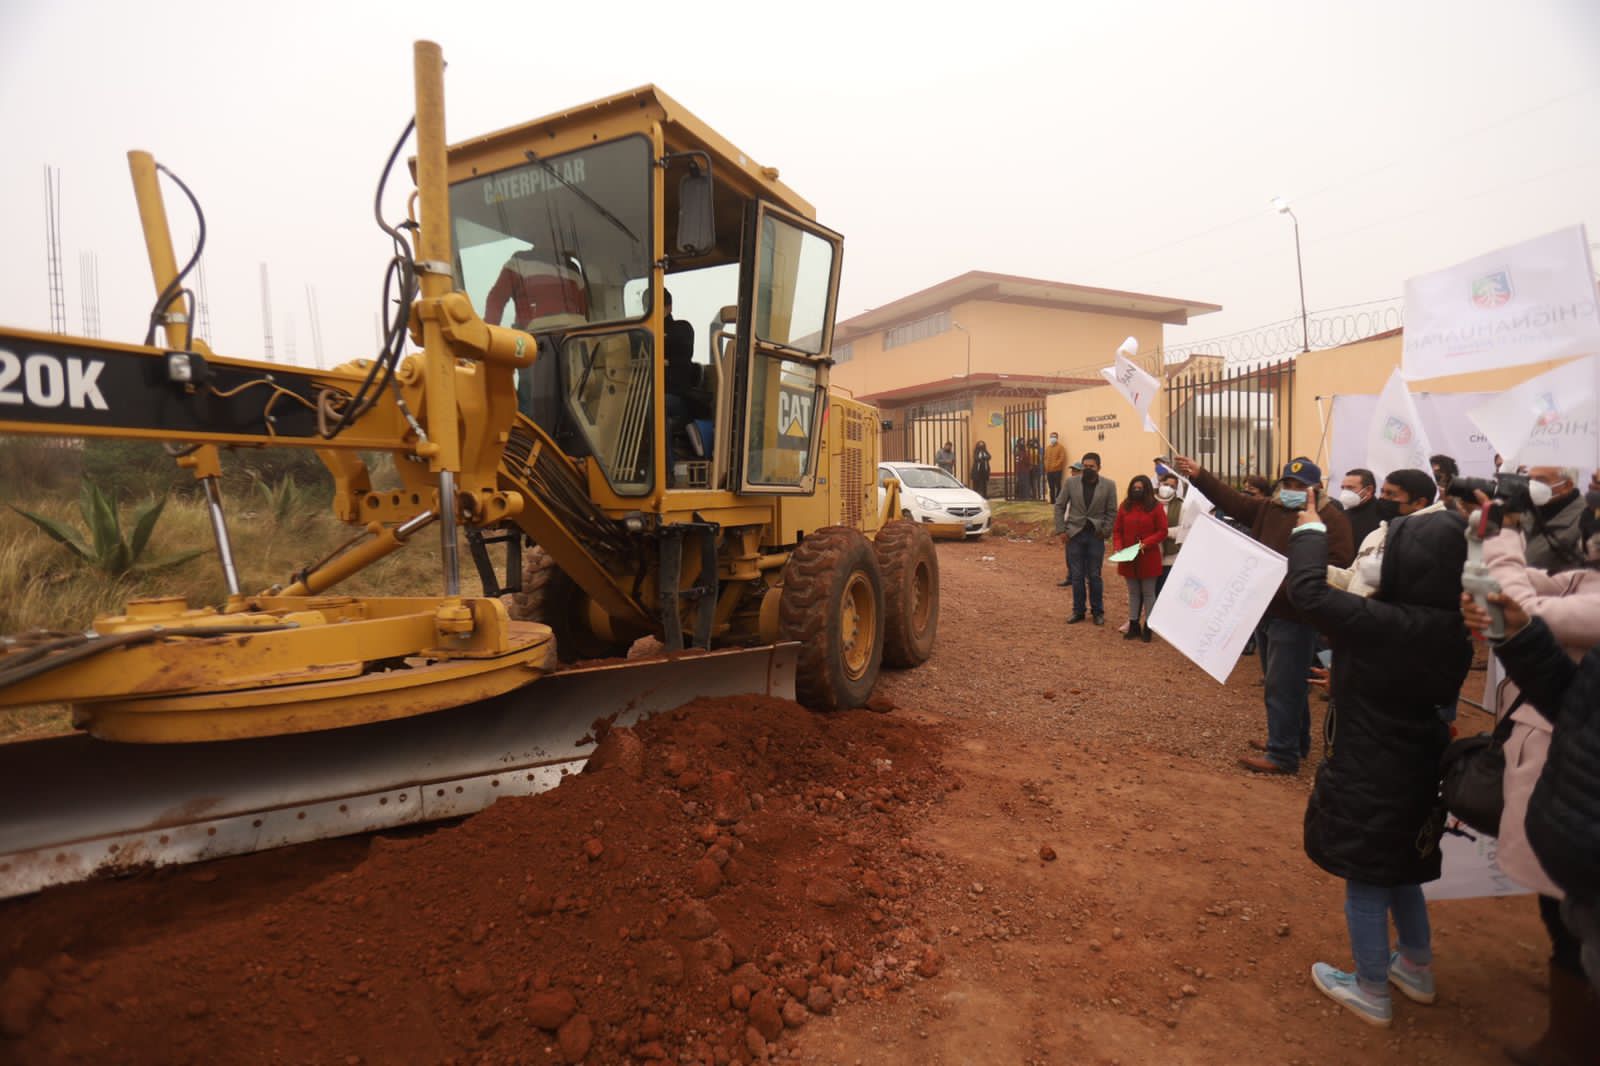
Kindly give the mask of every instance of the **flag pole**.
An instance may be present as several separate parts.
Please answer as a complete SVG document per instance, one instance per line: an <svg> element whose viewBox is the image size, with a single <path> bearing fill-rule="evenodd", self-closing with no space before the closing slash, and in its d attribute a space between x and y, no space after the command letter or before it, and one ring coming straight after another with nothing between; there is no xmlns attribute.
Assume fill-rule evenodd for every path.
<svg viewBox="0 0 1600 1066"><path fill-rule="evenodd" d="M1324 397L1318 395L1313 398L1317 409L1321 426L1321 434L1316 455L1316 460L1319 467L1326 467L1324 456L1328 438L1329 422L1324 411L1322 403Z"/></svg>

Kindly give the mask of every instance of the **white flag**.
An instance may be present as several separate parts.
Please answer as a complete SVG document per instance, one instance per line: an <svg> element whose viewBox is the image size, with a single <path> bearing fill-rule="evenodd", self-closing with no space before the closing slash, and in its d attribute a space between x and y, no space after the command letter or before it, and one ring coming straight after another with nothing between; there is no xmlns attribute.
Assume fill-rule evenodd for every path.
<svg viewBox="0 0 1600 1066"><path fill-rule="evenodd" d="M1585 226L1577 225L1491 252L1447 269L1409 279L1405 285L1403 367L1407 378L1418 379L1600 353L1600 311Z"/></svg>
<svg viewBox="0 0 1600 1066"><path fill-rule="evenodd" d="M1507 466L1577 466L1590 469L1600 466L1600 356L1572 362L1535 377L1496 396L1469 411L1469 416L1492 442Z"/></svg>
<svg viewBox="0 0 1600 1066"><path fill-rule="evenodd" d="M1100 373L1135 409L1140 416L1147 431L1159 433L1159 429L1148 413L1151 404L1159 388L1158 380L1131 360L1119 349L1113 367L1101 369Z"/></svg>
<svg viewBox="0 0 1600 1066"><path fill-rule="evenodd" d="M1392 374L1376 403L1367 436L1367 466L1381 482L1390 472L1400 469L1417 469L1429 473L1431 449L1416 404L1398 368Z"/></svg>
<svg viewBox="0 0 1600 1066"><path fill-rule="evenodd" d="M1498 862L1498 839L1480 834L1451 817L1447 822L1447 830L1440 844L1442 863L1441 878L1423 886L1424 897L1430 901L1449 899L1528 894L1532 891L1516 882L1503 871Z"/></svg>
<svg viewBox="0 0 1600 1066"><path fill-rule="evenodd" d="M1220 683L1224 683L1287 572L1286 558L1208 514L1198 517L1149 617L1150 628Z"/></svg>

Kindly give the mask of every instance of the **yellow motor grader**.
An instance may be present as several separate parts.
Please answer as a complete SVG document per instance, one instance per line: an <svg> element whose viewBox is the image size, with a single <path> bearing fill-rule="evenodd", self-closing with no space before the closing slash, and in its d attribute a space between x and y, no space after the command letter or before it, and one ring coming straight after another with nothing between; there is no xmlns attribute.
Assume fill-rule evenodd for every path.
<svg viewBox="0 0 1600 1066"><path fill-rule="evenodd" d="M0 897L132 866L182 862L469 813L504 795L547 789L584 759L580 739L595 718L620 713L619 722L700 696L756 691L793 696L821 710L865 703L882 665L916 667L932 652L939 611L938 561L926 530L898 518L897 485L877 501L877 412L827 388L842 243L798 194L652 86L446 147L441 50L425 41L415 45L415 193L407 220L380 224L394 246L385 297L395 308L378 355L322 371L220 354L192 335L192 299L173 251L160 176L182 183L142 151L128 156L158 297L142 345L0 328L0 433L161 440L204 489L229 597L219 606L144 599L76 634L24 634L0 644L0 706L67 702L83 735L0 746ZM362 532L342 550L259 592L240 589L219 484L222 448L311 447L332 474L336 514ZM440 597L352 597L335 592L338 581L405 545L436 526L444 568ZM362 453L392 454L400 487L376 489ZM463 594L459 574L463 541L484 594ZM658 638L665 654L624 659L638 637Z"/></svg>

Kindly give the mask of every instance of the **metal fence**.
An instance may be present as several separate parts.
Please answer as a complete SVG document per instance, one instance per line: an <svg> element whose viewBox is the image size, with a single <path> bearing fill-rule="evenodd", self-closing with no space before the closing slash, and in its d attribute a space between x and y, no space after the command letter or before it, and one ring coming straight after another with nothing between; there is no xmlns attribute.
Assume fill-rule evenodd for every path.
<svg viewBox="0 0 1600 1066"><path fill-rule="evenodd" d="M1007 500L1046 500L1048 493L1043 466L1043 453L1045 438L1045 401L1041 399L1005 406L1002 418L1004 436L1000 452L995 453L995 462L1004 464L1004 472L999 484L991 483L991 496L994 489L1003 489Z"/></svg>
<svg viewBox="0 0 1600 1066"><path fill-rule="evenodd" d="M1290 360L1259 367L1192 374L1166 384L1168 434L1175 447L1224 480L1237 486L1247 474L1261 474L1274 481L1277 473L1291 457L1288 453L1292 436L1294 365Z"/></svg>
<svg viewBox="0 0 1600 1066"><path fill-rule="evenodd" d="M946 442L953 444L955 456L954 475L965 484L970 484L971 443L969 433L969 414L966 410L919 408L908 409L891 420L889 427L883 430L880 439L880 453L884 460L934 464L939 450Z"/></svg>

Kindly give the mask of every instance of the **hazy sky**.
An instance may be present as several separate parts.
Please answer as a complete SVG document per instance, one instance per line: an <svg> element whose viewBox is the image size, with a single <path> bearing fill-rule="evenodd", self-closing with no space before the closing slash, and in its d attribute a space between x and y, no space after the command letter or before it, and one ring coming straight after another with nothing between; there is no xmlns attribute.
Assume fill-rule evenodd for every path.
<svg viewBox="0 0 1600 1066"><path fill-rule="evenodd" d="M299 362L311 361L305 286L316 286L326 361L371 355L386 241L371 219L371 198L385 154L412 110L410 41L439 40L447 58L447 122L453 142L653 81L798 190L846 240L841 318L974 268L1221 303L1226 310L1169 333L1169 344L1207 338L1298 315L1293 232L1268 201L1285 195L1301 221L1307 303L1315 310L1399 296L1405 277L1579 221L1600 241L1600 4L1592 0L1010 4L508 3L109 3L9 0L0 4L0 191L11 240L0 264L0 323L48 328L42 167L61 168L67 326L80 330L79 252L98 254L103 336L139 340L153 295L123 154L145 147L200 195L211 233L206 258L213 335L219 351L256 357L263 350L258 264L269 264L279 358L292 334ZM167 203L183 249L193 238L187 208L170 188Z"/></svg>

